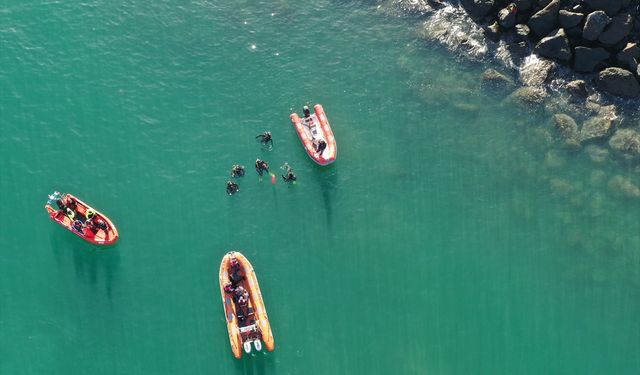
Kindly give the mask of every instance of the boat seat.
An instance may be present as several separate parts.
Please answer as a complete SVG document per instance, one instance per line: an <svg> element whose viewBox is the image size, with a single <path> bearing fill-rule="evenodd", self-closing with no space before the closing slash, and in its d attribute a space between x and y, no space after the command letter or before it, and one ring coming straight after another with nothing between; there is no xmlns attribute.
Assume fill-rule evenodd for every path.
<svg viewBox="0 0 640 375"><path fill-rule="evenodd" d="M244 327L240 327L240 332L243 333L244 333L257 330L256 324L254 324Z"/></svg>

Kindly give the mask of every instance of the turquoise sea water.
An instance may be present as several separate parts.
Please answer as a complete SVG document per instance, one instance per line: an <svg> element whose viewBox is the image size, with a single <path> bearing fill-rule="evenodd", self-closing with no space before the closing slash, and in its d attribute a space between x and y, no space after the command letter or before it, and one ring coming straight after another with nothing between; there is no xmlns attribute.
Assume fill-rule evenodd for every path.
<svg viewBox="0 0 640 375"><path fill-rule="evenodd" d="M640 242L637 201L616 195L609 182L617 174L638 182L636 167L612 160L596 165L581 152L569 153L554 142L548 114L526 110L504 101L506 93L480 87L479 78L485 66L461 61L440 48L418 39L420 20L385 11L394 5L355 1L148 1L26 2L9 0L0 5L0 189L5 220L0 227L0 374L635 374L640 372ZM276 340L276 351L235 360L231 355L217 281L220 258L231 248L244 252L256 269ZM49 220L42 206L53 189L73 193L111 217L121 231L120 243L109 249L94 248ZM318 167L304 153L287 115L313 103L323 103L339 144L338 160L330 167ZM269 161L275 173L286 160L299 174L296 186L260 181L251 167L257 156ZM223 189L233 163L245 164L247 171L238 194L229 198ZM263 151L253 137L268 128L274 135L275 149Z"/></svg>

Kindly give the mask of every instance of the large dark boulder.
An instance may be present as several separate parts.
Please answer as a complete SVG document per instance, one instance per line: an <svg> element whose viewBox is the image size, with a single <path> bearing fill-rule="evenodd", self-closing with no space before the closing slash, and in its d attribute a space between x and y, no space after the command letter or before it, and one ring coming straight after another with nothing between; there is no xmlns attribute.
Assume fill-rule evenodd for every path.
<svg viewBox="0 0 640 375"><path fill-rule="evenodd" d="M622 7L623 3L623 0L583 0L583 3L587 5L590 9L597 10L601 10L606 12L610 17L618 13Z"/></svg>
<svg viewBox="0 0 640 375"><path fill-rule="evenodd" d="M560 26L565 29L572 28L580 24L584 17L584 14L580 13L573 12L565 10L560 10L558 14L558 18Z"/></svg>
<svg viewBox="0 0 640 375"><path fill-rule="evenodd" d="M633 18L628 14L624 13L613 17L609 25L605 29L599 36L598 41L606 45L610 46L615 44L621 41L630 33L633 28Z"/></svg>
<svg viewBox="0 0 640 375"><path fill-rule="evenodd" d="M461 0L461 4L465 10L472 18L479 19L487 15L495 5L495 0Z"/></svg>
<svg viewBox="0 0 640 375"><path fill-rule="evenodd" d="M628 43L623 50L619 52L616 56L617 61L620 65L625 67L629 69L633 72L637 70L638 66L638 62L640 58L640 47L638 47L637 43Z"/></svg>
<svg viewBox="0 0 640 375"><path fill-rule="evenodd" d="M528 21L528 25L538 36L542 37L549 34L552 31L558 27L558 14L561 5L559 0L552 0L547 6L533 15Z"/></svg>
<svg viewBox="0 0 640 375"><path fill-rule="evenodd" d="M580 46L575 48L574 53L575 53L574 64L574 70L578 72L589 72L593 71L598 64L610 57L610 53L602 47L592 48L584 47Z"/></svg>
<svg viewBox="0 0 640 375"><path fill-rule="evenodd" d="M532 8L532 6L534 2L534 0L514 0L513 2L515 3L518 9L518 11L527 11Z"/></svg>
<svg viewBox="0 0 640 375"><path fill-rule="evenodd" d="M640 94L640 85L632 73L624 69L615 67L610 67L600 72L597 77L596 82L598 86L603 90L617 96L630 97L638 97Z"/></svg>
<svg viewBox="0 0 640 375"><path fill-rule="evenodd" d="M563 29L557 29L539 42L534 49L534 53L540 56L563 61L569 61L571 58L571 51L569 41Z"/></svg>
<svg viewBox="0 0 640 375"><path fill-rule="evenodd" d="M509 29L515 26L516 22L516 16L517 8L515 4L511 3L506 7L502 9L498 12L498 21L500 25L505 29Z"/></svg>
<svg viewBox="0 0 640 375"><path fill-rule="evenodd" d="M605 28L611 20L604 11L599 10L591 13L587 16L583 29L583 33L582 35L584 39L591 41L597 40L600 35Z"/></svg>
<svg viewBox="0 0 640 375"><path fill-rule="evenodd" d="M484 28L483 32L486 37L490 40L494 42L498 42L500 39L500 27L497 21L492 24Z"/></svg>

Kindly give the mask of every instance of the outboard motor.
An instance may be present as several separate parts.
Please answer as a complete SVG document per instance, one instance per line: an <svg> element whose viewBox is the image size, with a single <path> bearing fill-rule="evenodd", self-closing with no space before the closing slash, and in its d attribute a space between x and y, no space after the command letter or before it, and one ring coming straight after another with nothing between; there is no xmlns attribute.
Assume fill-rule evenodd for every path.
<svg viewBox="0 0 640 375"><path fill-rule="evenodd" d="M243 343L244 351L248 354L252 353L251 352L251 341L246 341Z"/></svg>
<svg viewBox="0 0 640 375"><path fill-rule="evenodd" d="M257 339L252 342L254 342L254 346L257 351L261 351L262 347L262 343L261 343L260 339Z"/></svg>
<svg viewBox="0 0 640 375"><path fill-rule="evenodd" d="M303 109L304 117L306 118L310 117L310 111L308 106L304 106Z"/></svg>

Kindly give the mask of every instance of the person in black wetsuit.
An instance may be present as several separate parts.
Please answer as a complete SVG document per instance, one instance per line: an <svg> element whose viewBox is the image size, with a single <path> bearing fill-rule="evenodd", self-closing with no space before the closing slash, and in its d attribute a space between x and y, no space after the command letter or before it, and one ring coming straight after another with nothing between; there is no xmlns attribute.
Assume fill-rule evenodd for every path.
<svg viewBox="0 0 640 375"><path fill-rule="evenodd" d="M232 195L239 191L240 189L239 185L231 181L227 181L226 191L228 195Z"/></svg>
<svg viewBox="0 0 640 375"><path fill-rule="evenodd" d="M285 161L285 163L281 168L285 170L286 171L284 175L281 175L284 181L287 182L295 182L297 178L291 167Z"/></svg>
<svg viewBox="0 0 640 375"><path fill-rule="evenodd" d="M240 266L240 264L236 258L232 257L230 260L230 268L229 277L232 285L234 286L238 285L241 281L245 279L245 276L243 271Z"/></svg>
<svg viewBox="0 0 640 375"><path fill-rule="evenodd" d="M238 165L234 165L232 166L231 177L232 177L236 178L245 176L245 170L244 166Z"/></svg>
<svg viewBox="0 0 640 375"><path fill-rule="evenodd" d="M260 176L263 176L263 173L266 172L268 173L269 171L269 167L268 163L260 159L256 159L255 166L255 168L257 172Z"/></svg>
<svg viewBox="0 0 640 375"><path fill-rule="evenodd" d="M265 132L257 136L256 135L256 139L259 139L263 146L267 146L270 150L273 146L273 142L272 135L269 131L265 131Z"/></svg>

